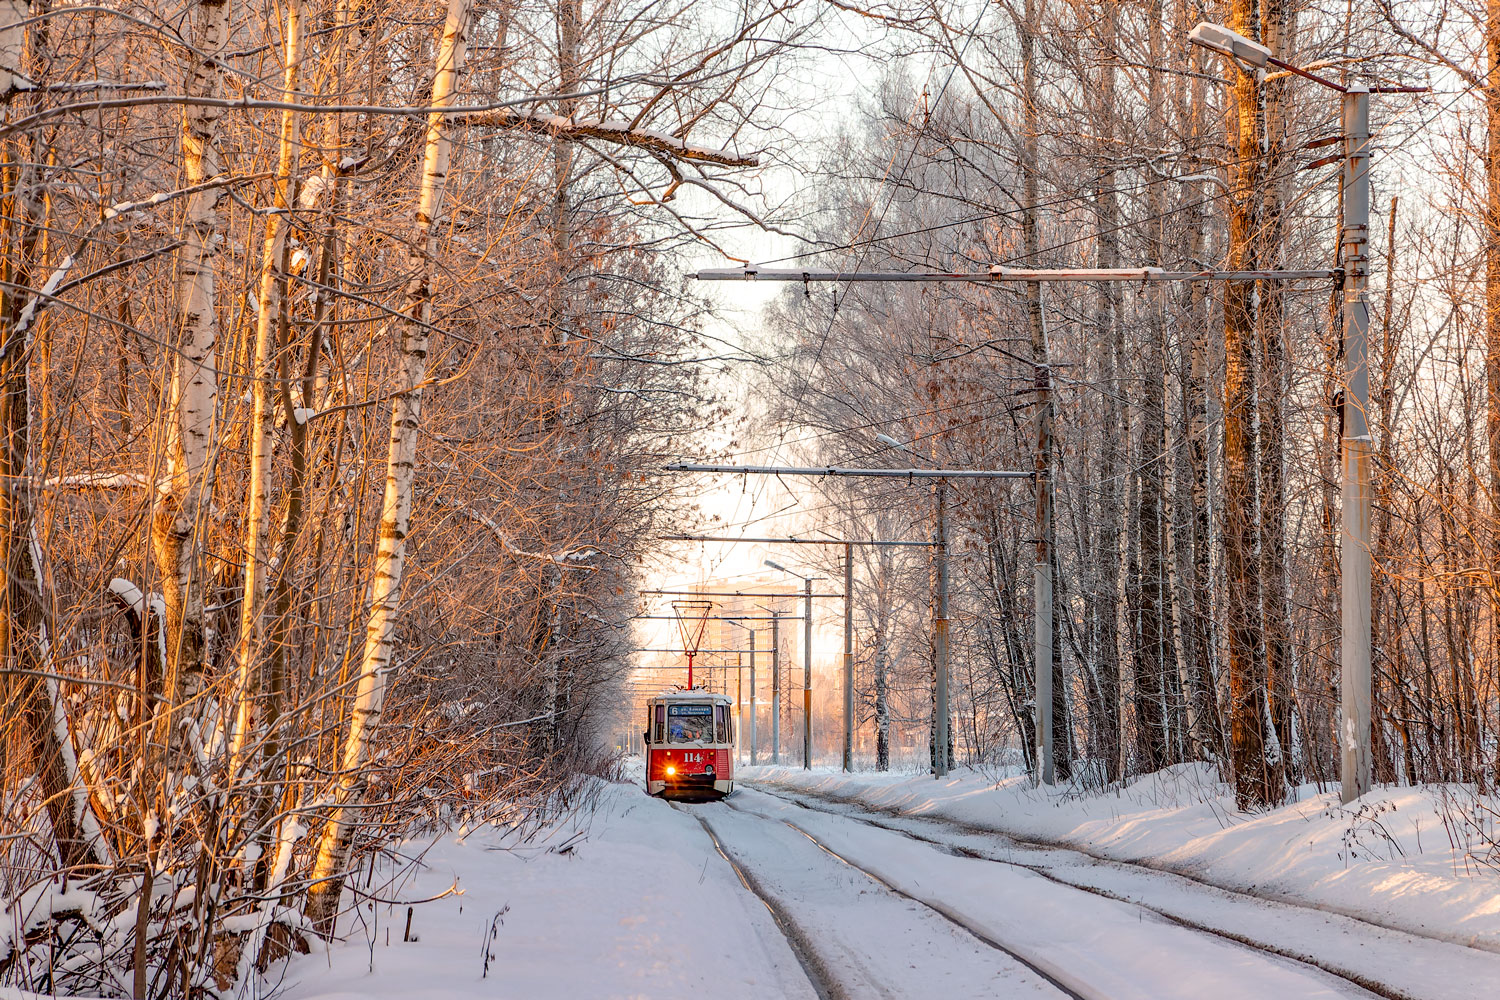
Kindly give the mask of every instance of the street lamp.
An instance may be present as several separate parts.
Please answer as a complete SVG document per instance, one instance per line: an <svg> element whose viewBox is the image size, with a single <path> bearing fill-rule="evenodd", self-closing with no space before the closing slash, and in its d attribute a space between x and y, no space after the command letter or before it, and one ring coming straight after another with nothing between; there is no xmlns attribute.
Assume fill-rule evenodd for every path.
<svg viewBox="0 0 1500 1000"><path fill-rule="evenodd" d="M756 629L752 626L725 619L726 624L742 628L748 632L748 642L750 685L750 723L748 729L748 738L750 750L750 763L753 767L756 763L756 731L755 726L756 704ZM737 695L737 704L736 721L743 730L743 674L739 673L740 689Z"/></svg>
<svg viewBox="0 0 1500 1000"><path fill-rule="evenodd" d="M803 580L805 585L804 596L804 744L804 769L811 770L811 719L812 697L811 677L812 661L812 607L813 581L820 578L801 574L769 559L764 559L764 565Z"/></svg>
<svg viewBox="0 0 1500 1000"><path fill-rule="evenodd" d="M779 765L781 691L780 664L780 617L784 612L779 609L768 608L763 605L756 606L770 614L772 618L772 698L773 708L771 716L772 765ZM754 763L754 751L752 747L752 763Z"/></svg>
<svg viewBox="0 0 1500 1000"><path fill-rule="evenodd" d="M1370 465L1371 439L1366 416L1369 403L1368 352L1369 315L1366 294L1368 268L1366 247L1370 212L1369 173L1369 86L1344 86L1276 59L1269 49L1219 24L1199 23L1188 35L1188 41L1231 58L1242 70L1252 67L1258 81L1265 81L1265 66L1273 65L1342 93L1343 173L1342 231L1344 348L1342 432L1341 635L1341 774L1343 802L1347 803L1369 791L1371 784L1370 723L1371 707L1371 648ZM1420 88L1375 88L1375 92L1412 92Z"/></svg>
<svg viewBox="0 0 1500 1000"><path fill-rule="evenodd" d="M1266 66L1275 61L1270 49L1222 25L1202 21L1190 31L1188 37L1189 42L1219 53L1263 71Z"/></svg>

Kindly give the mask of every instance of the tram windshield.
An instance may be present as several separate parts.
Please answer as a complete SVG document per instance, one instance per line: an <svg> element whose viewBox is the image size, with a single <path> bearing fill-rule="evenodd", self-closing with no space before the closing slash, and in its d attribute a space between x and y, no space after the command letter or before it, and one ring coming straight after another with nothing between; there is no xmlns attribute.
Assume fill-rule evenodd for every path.
<svg viewBox="0 0 1500 1000"><path fill-rule="evenodd" d="M697 743L712 742L714 738L714 723L713 706L705 704L668 705L668 741L672 743Z"/></svg>

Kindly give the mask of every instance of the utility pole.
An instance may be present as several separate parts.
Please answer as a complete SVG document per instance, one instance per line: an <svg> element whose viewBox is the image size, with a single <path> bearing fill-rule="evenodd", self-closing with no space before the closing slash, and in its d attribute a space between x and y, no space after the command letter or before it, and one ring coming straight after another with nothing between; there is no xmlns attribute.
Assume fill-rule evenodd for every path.
<svg viewBox="0 0 1500 1000"><path fill-rule="evenodd" d="M811 745L812 733L812 687L811 683L813 626L812 619L813 595L813 578L805 578L804 616L804 650L803 697L804 717L803 721L804 751L804 770L810 770L812 762L812 749Z"/></svg>
<svg viewBox="0 0 1500 1000"><path fill-rule="evenodd" d="M938 777L947 775L950 769L949 750L949 578L947 542L947 480L939 480L936 487L936 515L934 546L936 585L936 598L933 624L935 681L933 774Z"/></svg>
<svg viewBox="0 0 1500 1000"><path fill-rule="evenodd" d="M782 701L781 692L780 624L780 611L772 611L773 652L772 667L773 679L772 746L772 765L779 765L780 735L780 718Z"/></svg>
<svg viewBox="0 0 1500 1000"><path fill-rule="evenodd" d="M1369 401L1368 356L1367 249L1369 221L1369 98L1371 93L1424 93L1428 87L1341 85L1278 59L1264 46L1221 25L1201 23L1190 32L1188 41L1229 56L1243 72L1276 66L1340 93L1342 136L1342 211L1340 244L1342 263L1344 370L1342 374L1341 443L1343 482L1340 574L1341 618L1341 797L1346 804L1371 790L1371 626L1370 481L1371 441L1367 416Z"/></svg>
<svg viewBox="0 0 1500 1000"><path fill-rule="evenodd" d="M756 716L758 707L756 697L756 631L752 628L749 635L749 660L750 704L748 735L750 765L755 766L757 761L756 738Z"/></svg>
<svg viewBox="0 0 1500 1000"><path fill-rule="evenodd" d="M853 583L852 544L846 543L844 547L844 659L843 663L844 697L844 718L842 768L845 773L853 771L854 677L853 607L852 603Z"/></svg>
<svg viewBox="0 0 1500 1000"><path fill-rule="evenodd" d="M756 633L754 626L743 624L740 618L753 621L764 619L760 616L734 616L717 619L730 625L744 629L748 634L748 647L750 682L750 723L748 729L748 737L750 745L750 761L753 766L756 761L755 745ZM744 725L743 669L744 663L740 658L741 669L737 671L736 728L736 746L742 746L744 742L740 735L746 732Z"/></svg>
<svg viewBox="0 0 1500 1000"><path fill-rule="evenodd" d="M1344 389L1342 420L1343 467L1341 561L1341 703L1343 723L1341 780L1343 802L1348 803L1371 790L1371 623L1370 484L1371 440L1367 418L1369 402L1368 351L1369 314L1367 305L1369 202L1369 88L1354 84L1341 97L1344 148L1342 234L1343 279Z"/></svg>
<svg viewBox="0 0 1500 1000"><path fill-rule="evenodd" d="M1045 320L1040 307L1041 287L1037 284L1031 319L1033 341L1034 387L1037 397L1035 471L1034 641L1036 772L1038 784L1048 786L1055 784L1054 739L1053 725L1055 696L1052 671L1054 632L1053 560L1052 549L1053 512L1052 442L1053 405L1050 372L1050 355Z"/></svg>

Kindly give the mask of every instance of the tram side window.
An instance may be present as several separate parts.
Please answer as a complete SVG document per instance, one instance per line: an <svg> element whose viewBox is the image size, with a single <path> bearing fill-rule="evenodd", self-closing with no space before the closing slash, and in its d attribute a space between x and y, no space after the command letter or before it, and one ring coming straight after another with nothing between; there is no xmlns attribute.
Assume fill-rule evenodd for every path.
<svg viewBox="0 0 1500 1000"><path fill-rule="evenodd" d="M715 742L722 743L728 743L732 741L732 734L730 728L728 707L720 705L715 707L716 725L716 733Z"/></svg>
<svg viewBox="0 0 1500 1000"><path fill-rule="evenodd" d="M664 732L665 728L665 713L666 707L662 705L658 705L655 709L655 732L652 742L657 743L663 743L665 740Z"/></svg>

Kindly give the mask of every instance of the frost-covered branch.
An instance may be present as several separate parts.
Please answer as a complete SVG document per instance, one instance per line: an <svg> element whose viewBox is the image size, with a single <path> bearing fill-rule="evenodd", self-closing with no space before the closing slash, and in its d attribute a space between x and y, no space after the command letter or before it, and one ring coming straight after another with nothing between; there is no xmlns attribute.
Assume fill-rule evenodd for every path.
<svg viewBox="0 0 1500 1000"><path fill-rule="evenodd" d="M723 149L689 143L686 139L650 129L634 127L625 122L596 120L573 120L557 115L503 109L497 111L467 116L462 121L470 126L543 131L553 137L578 140L589 139L645 150L675 159L736 167L750 167L759 165L758 156L736 154Z"/></svg>

